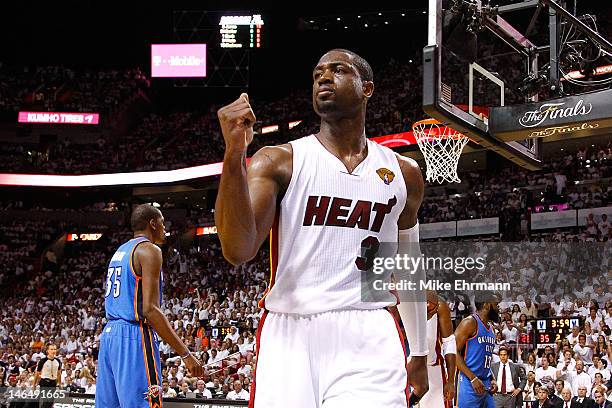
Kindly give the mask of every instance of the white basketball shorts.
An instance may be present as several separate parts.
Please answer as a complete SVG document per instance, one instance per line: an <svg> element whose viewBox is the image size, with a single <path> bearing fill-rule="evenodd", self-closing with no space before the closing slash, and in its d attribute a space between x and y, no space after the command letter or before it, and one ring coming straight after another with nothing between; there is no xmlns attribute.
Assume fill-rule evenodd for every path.
<svg viewBox="0 0 612 408"><path fill-rule="evenodd" d="M310 315L285 314L266 311L260 322L257 339L257 361L249 408L370 408L374 407L397 408L406 408L409 395L404 344L399 327L391 313L385 309L370 310L339 310Z"/></svg>

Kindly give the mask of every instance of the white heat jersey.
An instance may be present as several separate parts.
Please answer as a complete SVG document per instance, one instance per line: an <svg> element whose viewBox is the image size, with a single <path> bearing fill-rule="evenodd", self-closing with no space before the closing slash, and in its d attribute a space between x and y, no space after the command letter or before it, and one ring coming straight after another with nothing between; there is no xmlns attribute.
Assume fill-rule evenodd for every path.
<svg viewBox="0 0 612 408"><path fill-rule="evenodd" d="M429 352L427 361L430 366L440 365L443 361L441 350L441 339L439 329L438 320L438 316L436 312L427 322L426 329L427 327L427 340L428 348Z"/></svg>
<svg viewBox="0 0 612 408"><path fill-rule="evenodd" d="M324 147L315 136L311 135L291 142L293 153L292 177L280 206L270 236L272 272L269 288L259 305L271 311L281 313L311 314L340 309L375 309L397 304L397 297L389 291L375 302L363 302L361 295L361 276L367 262L364 256L367 248L375 248L378 243L398 241L398 219L405 206L407 192L397 157L393 151L368 140L368 156L349 174L342 162Z"/></svg>

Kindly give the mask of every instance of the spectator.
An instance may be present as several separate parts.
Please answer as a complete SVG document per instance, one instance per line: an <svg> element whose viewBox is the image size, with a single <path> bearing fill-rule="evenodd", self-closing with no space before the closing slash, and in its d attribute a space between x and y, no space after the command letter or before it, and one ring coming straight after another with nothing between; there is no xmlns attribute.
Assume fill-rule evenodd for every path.
<svg viewBox="0 0 612 408"><path fill-rule="evenodd" d="M242 388L242 384L239 380L235 380L233 384L233 391L230 391L227 395L227 399L232 400L249 400L250 396L248 392Z"/></svg>
<svg viewBox="0 0 612 408"><path fill-rule="evenodd" d="M605 389L602 387L600 387L595 390L594 395L594 400L597 408L612 408L612 402L607 400L606 399Z"/></svg>
<svg viewBox="0 0 612 408"><path fill-rule="evenodd" d="M593 365L588 369L588 373L591 377L594 382L595 378L595 374L600 373L602 376L604 381L607 382L610 380L611 376L610 370L606 367L606 363L601 358L599 354L593 355Z"/></svg>
<svg viewBox="0 0 612 408"><path fill-rule="evenodd" d="M532 402L536 400L536 389L535 372L530 370L527 374L527 379L524 386L523 391L523 402Z"/></svg>
<svg viewBox="0 0 612 408"><path fill-rule="evenodd" d="M190 390L189 385L187 382L182 382L179 393L177 394L177 398L195 398L195 394Z"/></svg>
<svg viewBox="0 0 612 408"><path fill-rule="evenodd" d="M584 334L580 334L578 337L578 344L575 345L573 350L582 361L585 365L592 365L592 361L593 351L596 345L592 344L587 344L587 336Z"/></svg>
<svg viewBox="0 0 612 408"><path fill-rule="evenodd" d="M206 388L206 384L204 380L200 378L197 382L197 387L195 391L195 398L204 399L210 399L212 398L212 394L210 390Z"/></svg>
<svg viewBox="0 0 612 408"><path fill-rule="evenodd" d="M576 408L577 403L573 403L571 390L568 388L564 388L561 392L561 399L562 397L563 404L562 408Z"/></svg>
<svg viewBox="0 0 612 408"><path fill-rule="evenodd" d="M583 407L595 407L595 401L591 398L587 396L588 390L587 386L581 385L577 387L577 395L571 400L575 401Z"/></svg>
<svg viewBox="0 0 612 408"><path fill-rule="evenodd" d="M525 301L525 305L521 310L521 312L525 314L529 318L536 318L537 316L537 309L536 305L532 303L531 299L527 298Z"/></svg>
<svg viewBox="0 0 612 408"><path fill-rule="evenodd" d="M541 360L541 366L536 369L535 374L536 378L534 379L538 382L542 384L542 387L548 387L549 384L552 384L554 387L554 382L558 375L558 371L555 367L550 367L549 364L548 354L543 356Z"/></svg>
<svg viewBox="0 0 612 408"><path fill-rule="evenodd" d="M566 373L561 373L560 378L562 378L570 384L574 395L578 395L578 388L581 386L585 386L587 391L586 394L590 396L592 384L591 377L584 371L584 363L580 360L576 360L576 371L569 371Z"/></svg>
<svg viewBox="0 0 612 408"><path fill-rule="evenodd" d="M85 394L88 394L95 395L96 389L95 379L92 377L87 379L87 384L85 388Z"/></svg>
<svg viewBox="0 0 612 408"><path fill-rule="evenodd" d="M602 237L607 237L609 236L610 228L610 223L609 223L607 214L602 214L601 216L601 220L598 225L598 228L600 233Z"/></svg>
<svg viewBox="0 0 612 408"><path fill-rule="evenodd" d="M534 405L533 403L532 405L533 408L555 408L553 404L549 401L547 389L543 386L542 386L538 389L537 394L537 399Z"/></svg>
<svg viewBox="0 0 612 408"><path fill-rule="evenodd" d="M571 350L565 350L562 355L557 365L557 369L561 371L561 372L574 371L576 362L573 357L572 358L573 354Z"/></svg>

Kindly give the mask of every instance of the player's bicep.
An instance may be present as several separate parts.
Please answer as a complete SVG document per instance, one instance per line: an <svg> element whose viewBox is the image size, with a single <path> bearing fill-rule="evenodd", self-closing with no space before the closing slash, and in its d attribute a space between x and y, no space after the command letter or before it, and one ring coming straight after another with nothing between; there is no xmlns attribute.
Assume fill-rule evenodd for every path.
<svg viewBox="0 0 612 408"><path fill-rule="evenodd" d="M458 355L460 355L460 352L464 349L467 339L473 336L474 331L472 321L471 319L464 319L458 326L455 331L455 339L456 339Z"/></svg>
<svg viewBox="0 0 612 408"><path fill-rule="evenodd" d="M257 242L261 243L268 234L273 224L277 209L277 205L291 177L291 154L286 147L266 147L261 149L251 158L247 172L247 180L251 205L256 224L257 236Z"/></svg>
<svg viewBox="0 0 612 408"><path fill-rule="evenodd" d="M136 251L137 259L141 267L143 304L143 312L145 315L155 307L159 307L160 292L159 281L162 264L162 257L161 250L153 244L150 243L140 244Z"/></svg>
<svg viewBox="0 0 612 408"><path fill-rule="evenodd" d="M257 236L257 242L262 242L265 238L273 224L276 213L276 205L279 187L276 182L268 177L256 174L248 177L249 192L253 214L256 226Z"/></svg>

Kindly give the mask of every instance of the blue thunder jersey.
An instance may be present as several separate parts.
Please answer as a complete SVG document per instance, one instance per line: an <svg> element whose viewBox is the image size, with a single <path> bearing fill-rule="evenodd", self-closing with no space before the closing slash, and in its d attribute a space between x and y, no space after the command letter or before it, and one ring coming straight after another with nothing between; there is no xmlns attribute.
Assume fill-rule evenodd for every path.
<svg viewBox="0 0 612 408"><path fill-rule="evenodd" d="M482 380L485 385L489 384L492 376L490 368L491 367L492 355L496 339L492 328L486 327L480 318L477 314L471 315L476 319L478 326L478 330L475 336L467 340L464 352L464 359L467 366L478 378Z"/></svg>
<svg viewBox="0 0 612 408"><path fill-rule="evenodd" d="M143 242L151 242L145 237L138 237L130 240L119 247L113 256L108 267L105 286L105 307L106 317L108 321L120 319L130 322L136 322L145 321L142 311L143 294L142 293L142 278L136 274L132 264L133 260L133 254L137 246ZM163 276L160 270L160 306L162 302Z"/></svg>

